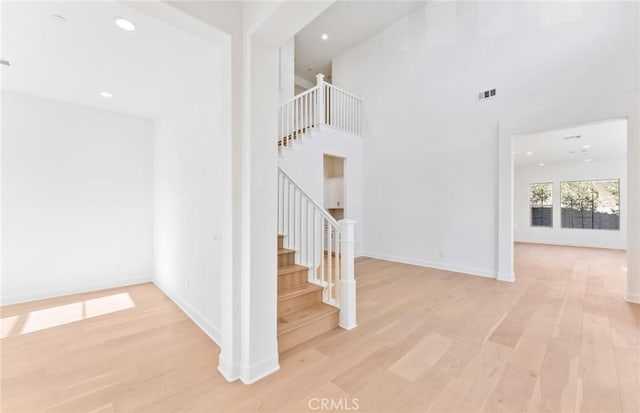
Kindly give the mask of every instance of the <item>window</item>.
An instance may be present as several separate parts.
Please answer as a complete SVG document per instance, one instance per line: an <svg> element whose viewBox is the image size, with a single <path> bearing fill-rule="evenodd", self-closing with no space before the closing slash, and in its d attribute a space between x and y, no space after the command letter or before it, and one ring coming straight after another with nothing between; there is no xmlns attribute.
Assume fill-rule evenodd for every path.
<svg viewBox="0 0 640 413"><path fill-rule="evenodd" d="M620 180L599 180L597 181L577 181L561 183L561 228L576 228L620 230Z"/></svg>
<svg viewBox="0 0 640 413"><path fill-rule="evenodd" d="M530 185L530 200L531 222L531 226L540 227L552 227L553 215L552 183L534 183Z"/></svg>

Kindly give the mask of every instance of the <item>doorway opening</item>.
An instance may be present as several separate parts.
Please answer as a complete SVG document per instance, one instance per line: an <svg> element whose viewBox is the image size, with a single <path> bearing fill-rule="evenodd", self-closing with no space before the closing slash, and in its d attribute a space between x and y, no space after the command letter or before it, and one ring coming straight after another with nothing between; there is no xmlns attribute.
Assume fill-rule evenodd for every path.
<svg viewBox="0 0 640 413"><path fill-rule="evenodd" d="M345 158L325 154L323 158L323 172L324 186L324 208L338 221L345 218L345 214L345 179Z"/></svg>
<svg viewBox="0 0 640 413"><path fill-rule="evenodd" d="M589 265L604 265L609 276L618 276L622 289L626 275L627 226L627 143L628 125L626 119L613 119L527 134L512 136L513 162L513 216L514 266L517 274L519 268L536 266L545 277L570 276L570 268L580 268L585 271Z"/></svg>

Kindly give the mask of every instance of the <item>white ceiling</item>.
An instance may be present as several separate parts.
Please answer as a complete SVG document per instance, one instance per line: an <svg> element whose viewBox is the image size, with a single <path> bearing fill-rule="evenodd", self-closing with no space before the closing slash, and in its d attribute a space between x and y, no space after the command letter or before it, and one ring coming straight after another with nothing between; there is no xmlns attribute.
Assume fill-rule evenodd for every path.
<svg viewBox="0 0 640 413"><path fill-rule="evenodd" d="M627 132L627 120L612 120L533 134L515 136L514 141L514 160L516 166L536 166L540 163L549 164L576 162L584 162L586 158L594 161L603 160L622 159L626 158ZM575 137L580 136L579 138L565 139L569 137ZM532 152L531 156L526 154Z"/></svg>
<svg viewBox="0 0 640 413"><path fill-rule="evenodd" d="M11 67L2 66L2 88L39 96L141 116L156 117L180 100L186 80L195 79L207 70L214 70L219 60L218 47L137 11L120 2L108 1L46 2L2 2L2 58L10 61ZM134 22L139 29L133 32L123 31L114 24L114 17L124 17ZM112 92L113 98L105 98L98 95L102 91ZM54 15L64 16L66 21L52 17Z"/></svg>
<svg viewBox="0 0 640 413"><path fill-rule="evenodd" d="M365 40L420 7L425 5L427 1L337 1L299 32L295 35L295 74L315 84L315 75L318 73L331 74L331 61L357 44ZM324 41L320 38L324 32L329 35L328 40ZM312 71L306 68L312 66Z"/></svg>

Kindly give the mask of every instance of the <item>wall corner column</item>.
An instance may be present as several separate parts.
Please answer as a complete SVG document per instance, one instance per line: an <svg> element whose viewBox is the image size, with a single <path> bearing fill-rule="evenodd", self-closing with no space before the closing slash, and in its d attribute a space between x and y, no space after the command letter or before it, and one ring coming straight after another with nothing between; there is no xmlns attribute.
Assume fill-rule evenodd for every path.
<svg viewBox="0 0 640 413"><path fill-rule="evenodd" d="M513 181L514 167L513 163L512 142L512 133L511 128L504 124L499 124L498 129L498 213L497 219L498 223L497 256L497 271L496 278L500 281L515 282L514 265L514 251L513 244L514 240L513 229L513 192L514 188Z"/></svg>

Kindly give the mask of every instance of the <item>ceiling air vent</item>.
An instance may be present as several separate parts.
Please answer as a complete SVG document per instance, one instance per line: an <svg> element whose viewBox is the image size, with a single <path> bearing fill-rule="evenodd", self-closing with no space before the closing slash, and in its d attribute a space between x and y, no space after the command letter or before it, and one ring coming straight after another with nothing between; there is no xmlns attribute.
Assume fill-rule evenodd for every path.
<svg viewBox="0 0 640 413"><path fill-rule="evenodd" d="M573 136L568 136L563 139L565 140L571 140L580 139L581 137L581 135L571 135Z"/></svg>
<svg viewBox="0 0 640 413"><path fill-rule="evenodd" d="M496 89L491 89L489 90L488 90L481 92L478 93L478 100L483 100L495 97L496 95Z"/></svg>

